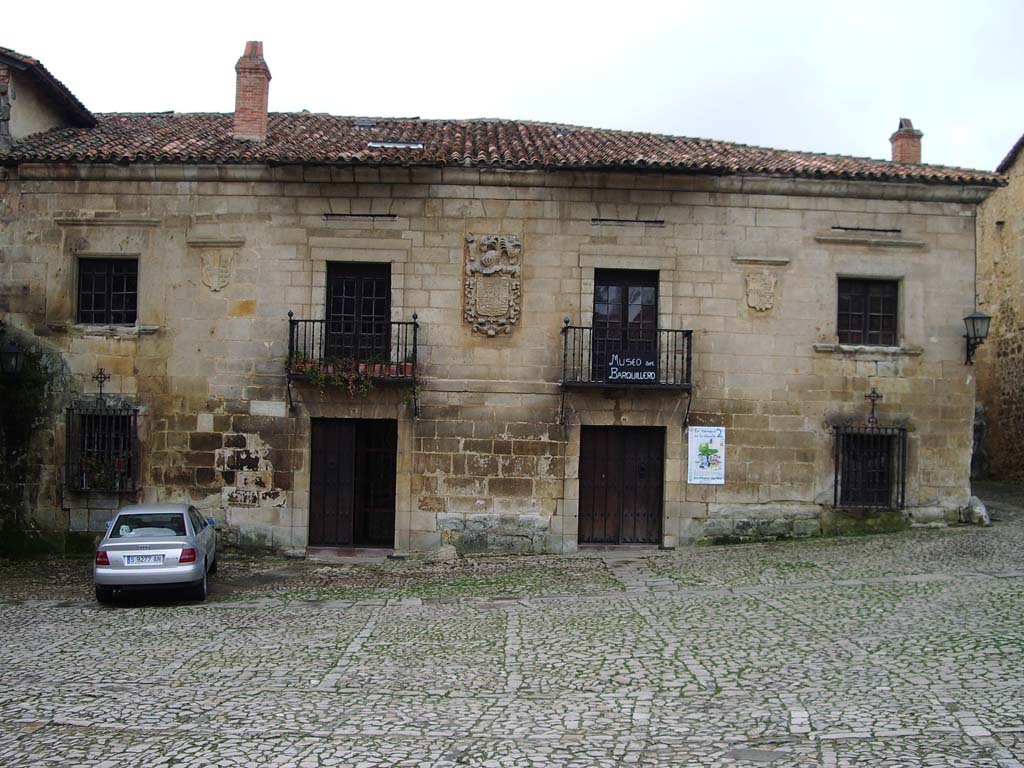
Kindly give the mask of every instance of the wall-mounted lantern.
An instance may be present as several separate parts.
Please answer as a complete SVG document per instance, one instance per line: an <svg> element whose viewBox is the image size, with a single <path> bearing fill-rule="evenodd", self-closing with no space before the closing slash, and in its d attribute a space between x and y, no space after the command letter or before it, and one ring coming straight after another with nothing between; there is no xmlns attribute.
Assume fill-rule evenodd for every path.
<svg viewBox="0 0 1024 768"><path fill-rule="evenodd" d="M6 376L18 377L24 368L26 356L20 345L12 339L6 339L6 322L0 319L0 373Z"/></svg>
<svg viewBox="0 0 1024 768"><path fill-rule="evenodd" d="M966 364L970 365L973 364L973 356L977 347L984 343L989 333L989 329L991 320L991 316L976 310L973 313L964 318L966 329L965 338L967 342Z"/></svg>

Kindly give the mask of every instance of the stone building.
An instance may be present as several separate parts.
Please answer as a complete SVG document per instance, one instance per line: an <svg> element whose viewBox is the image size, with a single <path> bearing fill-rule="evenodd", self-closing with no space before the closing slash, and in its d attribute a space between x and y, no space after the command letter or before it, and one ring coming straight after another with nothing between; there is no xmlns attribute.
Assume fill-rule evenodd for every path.
<svg viewBox="0 0 1024 768"><path fill-rule="evenodd" d="M305 113L266 113L270 75L259 43L250 43L238 64L234 114L90 114L53 78L38 86L39 100L64 110L58 127L17 128L22 98L10 101L13 147L0 156L0 309L20 343L59 357L69 382L52 417L36 436L26 526L51 533L100 531L113 506L128 500L192 499L239 541L283 548L381 546L401 551L439 547L570 552L583 543L646 543L672 547L706 539L782 536L950 519L967 500L975 379L963 362L962 317L973 309L975 208L1000 181L995 174L936 166L766 149L707 140L513 121L353 118ZM0 63L18 84L24 58L0 49ZM894 150L921 139L908 122L893 137ZM690 441L690 427L721 427L717 437Z"/></svg>
<svg viewBox="0 0 1024 768"><path fill-rule="evenodd" d="M1004 479L1024 480L1024 457L1019 449L1024 439L1024 136L1022 135L996 170L1007 177L1007 185L993 192L980 208L977 227L979 305L992 317L989 338L978 354L978 396L985 409L986 436L984 453L987 472Z"/></svg>

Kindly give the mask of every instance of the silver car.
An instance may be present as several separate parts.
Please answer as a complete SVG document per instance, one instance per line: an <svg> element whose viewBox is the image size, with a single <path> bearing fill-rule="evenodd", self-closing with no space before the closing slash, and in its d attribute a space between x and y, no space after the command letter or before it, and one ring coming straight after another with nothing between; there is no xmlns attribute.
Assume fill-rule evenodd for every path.
<svg viewBox="0 0 1024 768"><path fill-rule="evenodd" d="M144 504L124 507L117 513L100 542L95 556L94 575L96 598L99 603L111 603L116 590L174 588L187 588L194 599L205 600L207 593L207 576L217 570L215 519L203 517L195 507L185 504Z"/></svg>

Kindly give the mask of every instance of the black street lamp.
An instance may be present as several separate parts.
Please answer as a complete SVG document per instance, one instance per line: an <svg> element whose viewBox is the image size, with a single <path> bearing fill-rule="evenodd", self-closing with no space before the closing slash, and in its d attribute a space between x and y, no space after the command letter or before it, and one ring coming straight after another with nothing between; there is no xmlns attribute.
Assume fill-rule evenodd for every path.
<svg viewBox="0 0 1024 768"><path fill-rule="evenodd" d="M25 355L21 347L13 339L5 340L5 333L6 325L5 321L0 320L0 372L6 376L18 376L24 368L25 360Z"/></svg>
<svg viewBox="0 0 1024 768"><path fill-rule="evenodd" d="M989 329L991 320L991 316L976 310L973 313L964 318L966 329L965 338L967 342L966 364L970 365L973 364L973 356L977 347L984 343L989 333Z"/></svg>

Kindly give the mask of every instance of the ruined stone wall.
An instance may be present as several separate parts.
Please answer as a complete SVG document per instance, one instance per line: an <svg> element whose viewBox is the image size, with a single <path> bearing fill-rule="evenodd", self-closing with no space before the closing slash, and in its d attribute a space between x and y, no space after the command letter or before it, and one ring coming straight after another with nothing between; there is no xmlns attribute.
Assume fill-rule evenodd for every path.
<svg viewBox="0 0 1024 768"><path fill-rule="evenodd" d="M581 426L589 425L665 426L665 545L746 532L786 535L819 531L821 510L832 503L832 422L867 415L865 395L873 386L884 395L878 417L909 427L908 505L915 520L943 519L966 501L974 387L972 371L962 365L961 318L973 308L974 193L957 188L740 178L445 170L165 167L109 168L24 166L14 173L0 199L13 213L0 238L4 309L13 321L63 351L78 391L92 393L97 365L115 374L106 389L139 403L144 501L190 499L222 520L235 539L283 548L304 547L308 528L310 418L389 418L399 421L396 548L424 550L448 541L465 548L571 551L576 547ZM595 268L658 270L660 327L694 329L694 423L727 427L726 486L686 484L685 397L665 392L577 391L560 395L562 319L591 324ZM285 377L289 309L299 318L323 318L327 261L389 262L393 321L420 316L420 418L403 390L378 386L365 398L296 382L289 409ZM511 235L521 242L521 308L510 333L476 333L465 317L468 237ZM79 326L74 319L76 258L92 254L139 258L140 321L131 329ZM890 349L836 346L837 275L900 280L900 345ZM61 489L58 504L67 526L100 529L111 502ZM64 451L62 422L54 418L53 465L60 466Z"/></svg>
<svg viewBox="0 0 1024 768"><path fill-rule="evenodd" d="M1001 479L1024 479L1024 458L1019 447L1024 439L1024 157L1019 157L1007 173L1009 185L994 192L980 208L977 227L979 309L993 316L989 338L976 355L979 397L985 408L986 430L984 453L989 473Z"/></svg>

